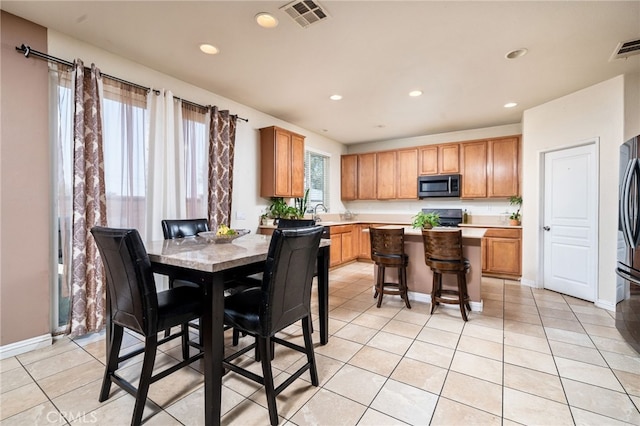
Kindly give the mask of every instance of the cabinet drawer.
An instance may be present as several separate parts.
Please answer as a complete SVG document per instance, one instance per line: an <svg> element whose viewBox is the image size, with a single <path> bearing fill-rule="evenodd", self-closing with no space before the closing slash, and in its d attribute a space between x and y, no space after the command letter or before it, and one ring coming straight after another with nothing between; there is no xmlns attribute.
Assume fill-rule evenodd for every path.
<svg viewBox="0 0 640 426"><path fill-rule="evenodd" d="M497 238L512 238L517 239L521 238L521 229L496 228L488 228L484 236L486 238L496 237Z"/></svg>
<svg viewBox="0 0 640 426"><path fill-rule="evenodd" d="M353 230L353 225L332 225L334 226L330 226L330 235L340 234L343 233L352 232Z"/></svg>

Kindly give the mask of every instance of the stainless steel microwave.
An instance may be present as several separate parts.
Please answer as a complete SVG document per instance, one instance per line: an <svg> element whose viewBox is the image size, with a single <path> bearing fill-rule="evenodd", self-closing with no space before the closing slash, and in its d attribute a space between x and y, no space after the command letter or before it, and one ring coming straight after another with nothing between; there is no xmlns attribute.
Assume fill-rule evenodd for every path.
<svg viewBox="0 0 640 426"><path fill-rule="evenodd" d="M461 174L454 174L450 175L442 175L420 176L418 178L418 198L441 197L460 197L461 178Z"/></svg>

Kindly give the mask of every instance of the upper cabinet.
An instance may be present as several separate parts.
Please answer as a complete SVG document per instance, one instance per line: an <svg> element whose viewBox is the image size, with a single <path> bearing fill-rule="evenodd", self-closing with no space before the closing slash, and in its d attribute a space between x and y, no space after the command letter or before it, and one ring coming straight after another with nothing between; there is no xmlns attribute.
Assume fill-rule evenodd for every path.
<svg viewBox="0 0 640 426"><path fill-rule="evenodd" d="M460 171L462 175L462 181L461 198L507 197L518 194L519 186L519 136L508 137L462 143L460 147Z"/></svg>
<svg viewBox="0 0 640 426"><path fill-rule="evenodd" d="M350 155L341 155L341 200L357 200L358 166L358 157L355 153Z"/></svg>
<svg viewBox="0 0 640 426"><path fill-rule="evenodd" d="M357 198L360 199L367 200L376 199L377 193L376 188L377 166L377 158L376 153L369 153L365 154L358 154L357 193Z"/></svg>
<svg viewBox="0 0 640 426"><path fill-rule="evenodd" d="M419 154L420 162L419 175L450 174L459 173L460 168L459 163L459 143L451 143L453 144L432 145L419 147Z"/></svg>
<svg viewBox="0 0 640 426"><path fill-rule="evenodd" d="M519 194L519 137L512 137L487 141L487 197L508 197Z"/></svg>
<svg viewBox="0 0 640 426"><path fill-rule="evenodd" d="M423 146L413 148L357 154L342 155L341 160L341 198L346 201L353 200L417 199L417 175L462 174L461 198L504 198L519 194L519 136L510 136L491 139Z"/></svg>
<svg viewBox="0 0 640 426"><path fill-rule="evenodd" d="M397 178L396 199L417 199L417 188L418 166L418 150L415 148L411 149L397 150Z"/></svg>
<svg viewBox="0 0 640 426"><path fill-rule="evenodd" d="M377 184L376 191L376 199L396 199L396 163L397 155L395 151L387 151L385 152L378 152L376 160L376 180Z"/></svg>
<svg viewBox="0 0 640 426"><path fill-rule="evenodd" d="M274 197L283 197L287 198L304 196L304 136L289 131L275 126L260 129L261 141L261 190L260 195L265 198Z"/></svg>
<svg viewBox="0 0 640 426"><path fill-rule="evenodd" d="M418 153L417 148L359 154L350 154L341 156L341 199L346 201L355 200L417 199Z"/></svg>
<svg viewBox="0 0 640 426"><path fill-rule="evenodd" d="M462 143L460 149L461 153L460 164L462 179L461 197L465 198L483 198L487 196L487 145L486 141L478 141L476 142Z"/></svg>

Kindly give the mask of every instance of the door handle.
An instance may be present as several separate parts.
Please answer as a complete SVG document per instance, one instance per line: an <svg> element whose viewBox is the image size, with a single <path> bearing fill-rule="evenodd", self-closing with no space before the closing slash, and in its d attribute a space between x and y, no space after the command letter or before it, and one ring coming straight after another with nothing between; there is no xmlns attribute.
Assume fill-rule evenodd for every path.
<svg viewBox="0 0 640 426"><path fill-rule="evenodd" d="M548 226L544 226L543 229L545 231L550 231L551 228Z"/></svg>

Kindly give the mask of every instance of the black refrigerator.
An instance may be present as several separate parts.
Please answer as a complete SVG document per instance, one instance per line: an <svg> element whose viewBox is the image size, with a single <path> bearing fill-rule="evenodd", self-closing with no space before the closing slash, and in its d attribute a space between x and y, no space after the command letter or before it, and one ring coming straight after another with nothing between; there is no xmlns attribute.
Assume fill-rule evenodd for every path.
<svg viewBox="0 0 640 426"><path fill-rule="evenodd" d="M623 144L620 149L620 171L618 257L616 272L621 282L620 288L623 292L622 296L623 300L616 306L616 327L625 339L634 349L640 353L640 154L639 150L640 136L636 136Z"/></svg>

